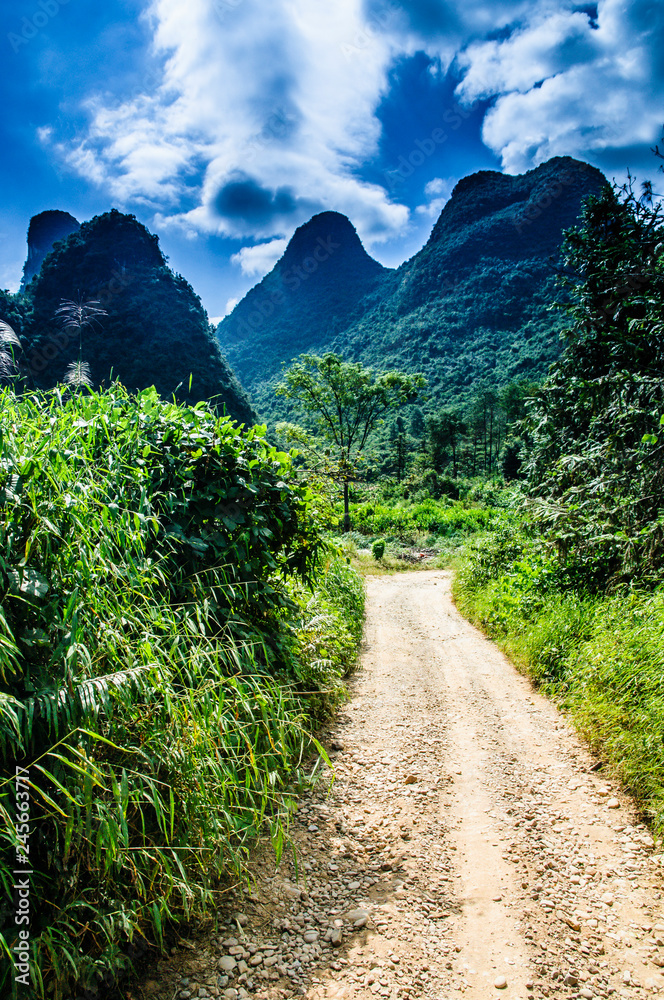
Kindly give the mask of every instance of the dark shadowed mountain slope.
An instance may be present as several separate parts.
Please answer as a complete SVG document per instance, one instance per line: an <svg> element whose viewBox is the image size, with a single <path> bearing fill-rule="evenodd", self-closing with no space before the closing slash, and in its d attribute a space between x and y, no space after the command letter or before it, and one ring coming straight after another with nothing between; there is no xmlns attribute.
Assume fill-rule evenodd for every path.
<svg viewBox="0 0 664 1000"><path fill-rule="evenodd" d="M64 333L54 315L62 299L97 299L109 314L82 333L80 357L90 365L95 386L117 377L131 392L154 385L162 396L193 402L209 398L240 421L251 422L254 416L249 400L222 354L199 298L185 279L168 268L158 242L134 217L114 210L88 221L49 253L26 293L33 310L24 331L27 364L37 384L47 388L62 380L68 364L79 358L79 338Z"/></svg>
<svg viewBox="0 0 664 1000"><path fill-rule="evenodd" d="M598 169L564 156L516 177L485 170L459 181L439 218L425 247L393 274L393 293L335 339L336 350L370 363L425 371L433 403L447 405L464 402L484 381L498 387L516 379L540 379L562 347L559 335L564 316L551 306L562 297L557 282L563 231L577 223L584 198L599 191L607 181Z"/></svg>
<svg viewBox="0 0 664 1000"><path fill-rule="evenodd" d="M425 247L395 271L370 271L370 280L362 287L361 276L353 282L346 317L338 304L334 322L324 322L328 312L311 282L295 286L278 315L267 315L253 328L249 322L249 304L260 301L261 289L290 266L289 249L268 277L248 294L217 331L241 379L255 396L264 415L275 413L271 387L283 362L305 349L330 349L380 368L395 367L424 371L429 378L432 405L459 403L484 380L498 386L517 378L540 378L560 351L560 315L550 310L559 293L555 285L563 231L576 223L583 199L607 182L599 170L569 157L557 157L523 175L513 176L484 170L459 181L442 212ZM344 296L347 277L337 276L335 256L329 257L326 288L333 284L337 296Z"/></svg>
<svg viewBox="0 0 664 1000"><path fill-rule="evenodd" d="M287 361L304 351L321 349L367 310L362 300L379 288L385 275L391 273L366 253L354 227L345 216L336 212L323 212L296 230L283 256L268 275L249 292L217 329L222 348L229 361L260 394L265 380L280 372L282 360Z"/></svg>
<svg viewBox="0 0 664 1000"><path fill-rule="evenodd" d="M31 217L27 237L28 251L26 260L24 265L20 291L24 292L27 285L38 272L44 259L56 242L65 238L79 229L79 222L68 213L60 210L48 210Z"/></svg>

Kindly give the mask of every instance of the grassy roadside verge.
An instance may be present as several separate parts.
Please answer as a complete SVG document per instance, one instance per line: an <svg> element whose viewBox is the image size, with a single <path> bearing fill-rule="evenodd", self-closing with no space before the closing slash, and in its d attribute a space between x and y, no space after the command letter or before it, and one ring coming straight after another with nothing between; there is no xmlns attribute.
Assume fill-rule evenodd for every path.
<svg viewBox="0 0 664 1000"><path fill-rule="evenodd" d="M278 853L284 847L294 790L310 778L308 764L318 722L342 689L342 678L353 666L362 628L363 594L360 578L323 540L308 486L291 480L289 459L264 440L262 427L243 431L205 406L183 407L163 402L152 389L133 397L117 385L103 393L0 394L0 838L0 994L66 997L95 990L101 978L123 972L130 943L162 946L168 927L215 908L227 873L240 871L256 836L269 830ZM29 868L26 922L17 923L14 869ZM29 947L23 948L19 930L29 931Z"/></svg>
<svg viewBox="0 0 664 1000"><path fill-rule="evenodd" d="M570 715L576 727L598 755L621 780L660 833L664 830L664 587L651 592L625 591L609 595L584 592L543 544L516 525L501 529L472 541L457 565L453 593L460 611L495 641L509 657Z"/></svg>

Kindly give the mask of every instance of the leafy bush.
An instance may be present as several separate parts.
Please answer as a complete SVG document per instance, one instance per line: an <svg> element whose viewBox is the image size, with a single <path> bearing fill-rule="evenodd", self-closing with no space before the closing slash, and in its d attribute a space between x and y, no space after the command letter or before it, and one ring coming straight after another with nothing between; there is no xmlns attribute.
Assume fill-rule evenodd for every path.
<svg viewBox="0 0 664 1000"><path fill-rule="evenodd" d="M0 865L4 899L0 911L0 947L3 951L3 996L15 989L8 959L15 936L12 890L15 855L24 849L15 821L14 772L17 764L30 774L30 827L32 986L38 996L124 964L123 948L136 935L160 944L167 920L184 918L214 902L220 876L230 867L240 869L253 836L267 823L280 851L290 805L289 783L301 770L311 743L312 716L304 693L349 669L356 651L362 614L362 589L347 567L325 558L307 486L287 482L289 458L268 445L258 427L244 433L202 403L191 409L163 402L152 389L132 398L118 385L101 394L36 394L18 399L7 390L0 400L0 581L3 611L0 620L0 834L5 848ZM305 616L316 639L313 654L300 627ZM320 583L312 598L306 587L315 577ZM323 675L314 667L327 658ZM352 614L342 608L351 595Z"/></svg>
<svg viewBox="0 0 664 1000"><path fill-rule="evenodd" d="M653 586L660 582L664 545L662 448L660 419L664 410L664 354L662 336L664 325L664 215L661 208L636 199L628 187L621 192L606 188L598 198L590 198L584 208L582 226L566 233L565 260L572 276L567 283L571 290L565 350L534 397L527 423L531 446L525 465L533 509L543 533L555 541L561 561L574 560L585 572L587 585L602 591L606 586L635 581Z"/></svg>
<svg viewBox="0 0 664 1000"><path fill-rule="evenodd" d="M293 657L299 692L306 694L308 711L318 717L328 715L331 707L344 694L343 677L349 674L355 665L363 628L365 595L361 579L342 557L334 555L326 558L324 570L313 592L294 580L293 585L299 609L290 619L295 644Z"/></svg>
<svg viewBox="0 0 664 1000"><path fill-rule="evenodd" d="M375 560L379 561L383 558L385 551L385 541L382 539L373 542L371 548L372 554Z"/></svg>
<svg viewBox="0 0 664 1000"><path fill-rule="evenodd" d="M470 533L484 529L495 519L495 513L489 509L477 507L468 507L461 503L429 500L413 505L391 506L377 502L351 505L351 519L355 529L371 535L391 535L406 539L413 539L417 533L433 533L447 537L459 532Z"/></svg>

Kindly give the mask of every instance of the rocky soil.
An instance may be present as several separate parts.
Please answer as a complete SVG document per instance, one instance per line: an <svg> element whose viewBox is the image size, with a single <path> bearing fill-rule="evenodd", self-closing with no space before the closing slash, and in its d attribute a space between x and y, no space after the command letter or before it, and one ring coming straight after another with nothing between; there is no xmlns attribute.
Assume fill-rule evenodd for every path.
<svg viewBox="0 0 664 1000"><path fill-rule="evenodd" d="M234 889L215 929L185 942L126 996L179 1000L213 997L271 1000L301 996L313 1000L480 997L641 998L664 988L664 923L661 858L650 835L616 785L608 780L553 705L542 698L489 641L461 617L451 602L449 574L438 570L369 578L365 650L350 700L325 738L336 770L302 799L292 827L297 863L289 853L277 868L268 850L256 862L253 885Z"/></svg>

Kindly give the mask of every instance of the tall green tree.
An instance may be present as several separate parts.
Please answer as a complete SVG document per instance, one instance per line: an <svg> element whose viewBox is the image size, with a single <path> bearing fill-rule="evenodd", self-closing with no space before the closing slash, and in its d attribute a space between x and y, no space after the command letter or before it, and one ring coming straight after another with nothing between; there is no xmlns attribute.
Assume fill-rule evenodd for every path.
<svg viewBox="0 0 664 1000"><path fill-rule="evenodd" d="M662 210L647 197L638 198L629 184L621 189L606 188L599 197L587 200L581 226L568 232L564 246L569 299L566 349L535 396L528 422L533 444L528 462L529 486L545 530L556 539L561 556L587 568L600 586L608 579L659 578L664 551L664 446L661 441L660 417L664 410L664 221Z"/></svg>
<svg viewBox="0 0 664 1000"><path fill-rule="evenodd" d="M419 445L419 450L422 451L426 449L426 425L424 416L419 406L414 406L411 411L409 430L411 437L415 438Z"/></svg>
<svg viewBox="0 0 664 1000"><path fill-rule="evenodd" d="M461 414L458 410L444 410L439 413L428 416L426 421L427 431L427 441L432 467L440 473L450 459L452 463L452 476L457 479L460 442L467 429L466 425Z"/></svg>
<svg viewBox="0 0 664 1000"><path fill-rule="evenodd" d="M333 353L322 355L302 354L290 368L284 372L284 380L276 389L277 394L291 400L297 401L318 434L330 444L331 452L327 472L342 485L344 501L344 531L350 530L349 498L349 483L356 478L363 450L371 433L387 411L416 400L426 385L423 375L392 371L377 373L359 363L345 361L341 356Z"/></svg>
<svg viewBox="0 0 664 1000"><path fill-rule="evenodd" d="M390 434L390 453L393 462L397 480L400 483L404 477L408 460L410 442L405 431L405 423L402 416L398 415L393 423Z"/></svg>

